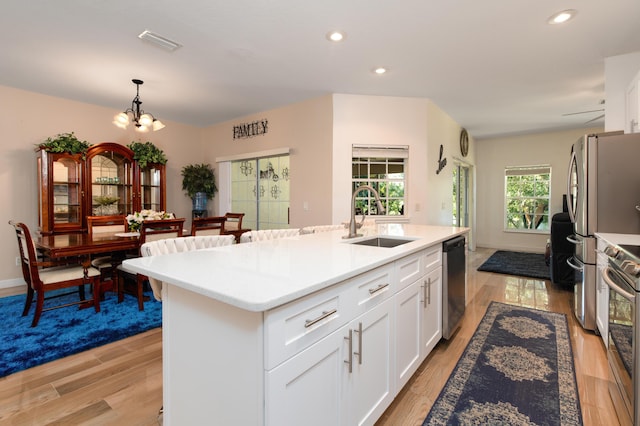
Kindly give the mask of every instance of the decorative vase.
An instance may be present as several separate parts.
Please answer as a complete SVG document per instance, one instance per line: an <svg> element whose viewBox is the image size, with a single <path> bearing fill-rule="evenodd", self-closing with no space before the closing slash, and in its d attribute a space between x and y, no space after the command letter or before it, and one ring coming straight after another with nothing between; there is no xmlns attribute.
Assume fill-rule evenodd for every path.
<svg viewBox="0 0 640 426"><path fill-rule="evenodd" d="M206 210L207 201L208 201L206 193L202 192L197 192L192 199L192 209L195 210L201 211Z"/></svg>

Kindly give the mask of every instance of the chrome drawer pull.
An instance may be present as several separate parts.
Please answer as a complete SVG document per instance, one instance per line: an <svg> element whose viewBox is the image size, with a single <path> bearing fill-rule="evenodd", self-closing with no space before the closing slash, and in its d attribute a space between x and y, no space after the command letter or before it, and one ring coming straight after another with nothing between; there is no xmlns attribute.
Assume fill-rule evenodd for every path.
<svg viewBox="0 0 640 426"><path fill-rule="evenodd" d="M315 319L311 320L306 320L305 323L305 328L307 328L311 326L336 313L338 309L334 309L330 311L323 311L321 316Z"/></svg>
<svg viewBox="0 0 640 426"><path fill-rule="evenodd" d="M352 330L357 333L358 333L359 352L353 352L353 354L357 355L359 358L359 364L362 365L362 352L363 354L362 345L362 322L359 322L359 326L358 330Z"/></svg>
<svg viewBox="0 0 640 426"><path fill-rule="evenodd" d="M431 302L431 278L428 278L428 285L427 283L428 291L428 303L430 306Z"/></svg>
<svg viewBox="0 0 640 426"><path fill-rule="evenodd" d="M425 284L420 287L423 289L423 307L426 308L427 306L427 280L424 280L423 283Z"/></svg>
<svg viewBox="0 0 640 426"><path fill-rule="evenodd" d="M349 333L348 337L344 337L345 340L348 340L348 360L344 360L344 364L345 363L349 365L349 373L352 373L353 355L353 351L352 353L353 347L353 338L352 340L353 334L352 336L353 330L349 328Z"/></svg>
<svg viewBox="0 0 640 426"><path fill-rule="evenodd" d="M372 295L383 289L388 287L390 285L387 283L383 284L379 284L376 288L370 289L368 290L370 294L371 295Z"/></svg>

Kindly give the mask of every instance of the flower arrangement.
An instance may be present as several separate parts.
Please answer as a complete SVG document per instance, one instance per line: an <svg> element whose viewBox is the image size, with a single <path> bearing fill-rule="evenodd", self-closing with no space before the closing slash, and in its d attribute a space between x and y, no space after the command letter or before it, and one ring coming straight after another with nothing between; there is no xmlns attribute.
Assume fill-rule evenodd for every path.
<svg viewBox="0 0 640 426"><path fill-rule="evenodd" d="M126 216L127 223L130 231L133 232L138 232L143 221L148 220L174 219L175 217L173 213L169 213L162 211L146 210L142 210L139 212L135 212Z"/></svg>

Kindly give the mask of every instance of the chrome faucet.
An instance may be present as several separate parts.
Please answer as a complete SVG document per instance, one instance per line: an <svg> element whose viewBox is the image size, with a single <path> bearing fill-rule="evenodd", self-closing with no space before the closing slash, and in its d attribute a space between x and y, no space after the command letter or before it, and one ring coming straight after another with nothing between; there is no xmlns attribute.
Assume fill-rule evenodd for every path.
<svg viewBox="0 0 640 426"><path fill-rule="evenodd" d="M374 193L378 209L378 213L382 214L386 213L378 193L374 188L368 185L362 185L355 190L352 195L351 204L351 213L349 227L349 231L348 235L342 237L345 239L354 238L363 235L357 233L357 229L361 228L365 218L364 214L362 215L362 219L360 223L356 224L355 217L355 202L357 194L361 191L366 189Z"/></svg>

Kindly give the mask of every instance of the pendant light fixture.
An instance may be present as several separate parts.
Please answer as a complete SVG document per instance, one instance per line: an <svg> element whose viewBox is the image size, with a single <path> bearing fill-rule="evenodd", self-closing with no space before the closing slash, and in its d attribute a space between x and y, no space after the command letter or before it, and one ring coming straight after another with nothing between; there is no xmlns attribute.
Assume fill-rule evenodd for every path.
<svg viewBox="0 0 640 426"><path fill-rule="evenodd" d="M148 132L150 128L154 131L163 129L165 126L161 121L156 119L152 114L146 112L140 108L142 102L139 97L139 86L144 83L142 80L136 79L131 80L136 86L136 95L132 102L131 108L129 108L123 112L117 114L114 118L113 124L125 130L132 121L135 125L138 132Z"/></svg>

